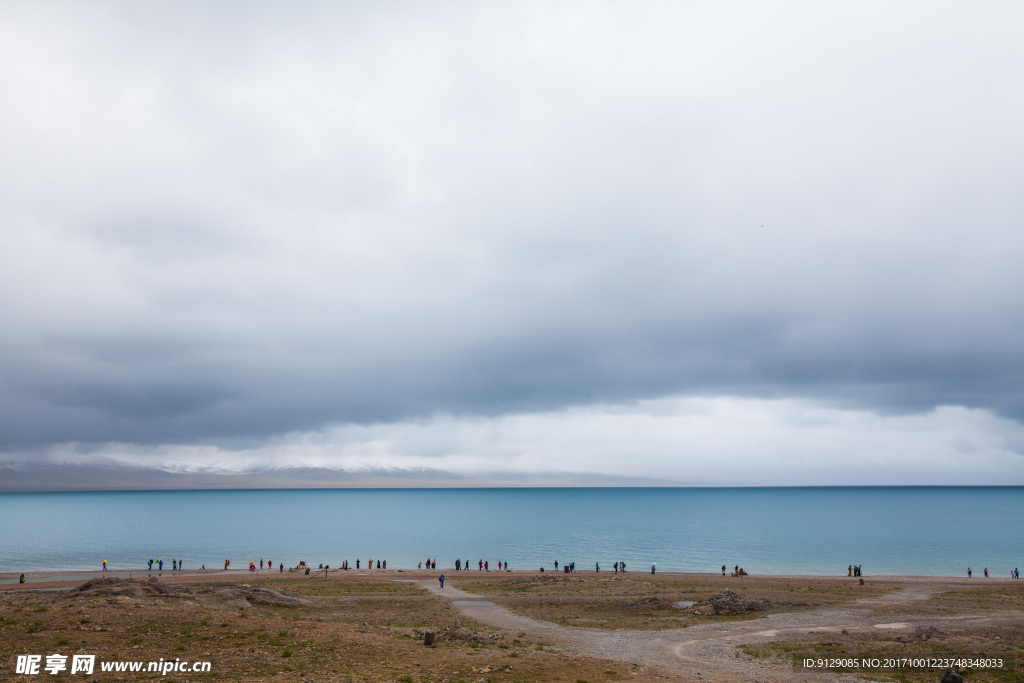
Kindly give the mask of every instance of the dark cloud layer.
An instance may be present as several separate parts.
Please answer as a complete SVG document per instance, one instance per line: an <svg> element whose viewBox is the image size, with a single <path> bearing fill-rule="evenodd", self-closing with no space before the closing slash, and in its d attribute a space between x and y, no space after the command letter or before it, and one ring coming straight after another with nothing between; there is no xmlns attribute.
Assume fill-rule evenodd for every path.
<svg viewBox="0 0 1024 683"><path fill-rule="evenodd" d="M0 450L30 450L56 443L245 443L335 423L376 423L441 413L490 416L674 396L794 397L895 415L961 405L1024 421L1024 287L1021 177L1024 141L1018 6L924 5L858 5L856 11L792 4L780 9L521 5L509 8L396 6L372 9L309 5L305 13L246 6L34 5L4 10L0 79L9 103L0 114L0 235Z"/></svg>

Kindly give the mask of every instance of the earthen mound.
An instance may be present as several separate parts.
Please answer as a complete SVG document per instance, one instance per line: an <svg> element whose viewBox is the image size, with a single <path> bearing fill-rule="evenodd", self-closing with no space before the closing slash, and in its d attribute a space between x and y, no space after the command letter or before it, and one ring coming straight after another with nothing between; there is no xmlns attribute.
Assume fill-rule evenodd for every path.
<svg viewBox="0 0 1024 683"><path fill-rule="evenodd" d="M274 590L255 587L247 585L221 585L202 584L192 587L196 595L211 595L223 603L231 606L248 607L253 605L276 606L301 606L309 604L307 600L294 596L285 594Z"/></svg>
<svg viewBox="0 0 1024 683"><path fill-rule="evenodd" d="M245 585L217 584L169 584L153 579L145 580L114 578L91 579L72 591L84 597L129 598L138 600L153 599L179 599L221 604L234 607L248 608L254 605L277 606L303 606L309 603L304 599L272 590Z"/></svg>
<svg viewBox="0 0 1024 683"><path fill-rule="evenodd" d="M434 632L435 636L435 642L443 642L484 643L497 641L501 641L501 636L497 634L484 635L476 631L470 630L456 624L450 624L442 627L438 630ZM418 638L422 638L427 631L415 628L414 633Z"/></svg>
<svg viewBox="0 0 1024 683"><path fill-rule="evenodd" d="M646 611L666 608L672 605L672 602L661 598L653 597L647 597L638 599L628 603L624 607L628 609Z"/></svg>
<svg viewBox="0 0 1024 683"><path fill-rule="evenodd" d="M508 579L502 582L501 586L507 588L528 588L541 583L548 583L554 581L566 580L562 576L553 574L543 574L537 576L523 577Z"/></svg>
<svg viewBox="0 0 1024 683"><path fill-rule="evenodd" d="M729 589L725 589L719 593L715 594L705 600L699 601L687 609L695 613L722 615L731 615L767 609L772 605L766 600L749 599Z"/></svg>
<svg viewBox="0 0 1024 683"><path fill-rule="evenodd" d="M157 581L147 581L109 577L88 580L74 591L86 597L109 597L116 596L120 597L141 598L164 596L168 595L170 591L167 585Z"/></svg>

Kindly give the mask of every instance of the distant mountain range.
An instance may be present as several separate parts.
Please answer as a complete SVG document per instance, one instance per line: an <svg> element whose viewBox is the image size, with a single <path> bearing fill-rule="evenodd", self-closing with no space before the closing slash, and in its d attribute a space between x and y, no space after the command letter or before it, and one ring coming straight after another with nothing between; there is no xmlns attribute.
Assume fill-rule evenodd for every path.
<svg viewBox="0 0 1024 683"><path fill-rule="evenodd" d="M569 473L516 474L501 473L467 476L436 469L375 469L351 471L309 467L271 468L240 472L202 471L169 471L156 468L110 464L97 465L0 463L0 492L35 492L137 490L208 489L338 488L469 487L586 486L653 486L678 485L682 483L662 480L616 477L604 475Z"/></svg>

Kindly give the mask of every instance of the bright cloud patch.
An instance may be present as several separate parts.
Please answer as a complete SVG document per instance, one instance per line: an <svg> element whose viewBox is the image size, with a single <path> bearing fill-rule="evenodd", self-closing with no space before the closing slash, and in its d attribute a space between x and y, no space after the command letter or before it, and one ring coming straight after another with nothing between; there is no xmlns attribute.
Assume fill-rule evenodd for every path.
<svg viewBox="0 0 1024 683"><path fill-rule="evenodd" d="M379 468L443 470L458 475L514 479L523 472L554 475L570 473L659 479L667 483L723 485L892 484L1024 484L1024 426L984 411L945 406L924 414L888 417L868 412L827 408L796 400L763 401L727 398L675 398L624 405L597 405L552 412L515 414L491 419L444 416L370 425L338 425L314 432L294 433L257 448L237 450L213 447L181 446L138 447L110 444L84 452L71 443L50 449L46 459L83 464L109 460L176 471L209 471L212 462L219 471L237 472L263 468L318 467L356 471Z"/></svg>

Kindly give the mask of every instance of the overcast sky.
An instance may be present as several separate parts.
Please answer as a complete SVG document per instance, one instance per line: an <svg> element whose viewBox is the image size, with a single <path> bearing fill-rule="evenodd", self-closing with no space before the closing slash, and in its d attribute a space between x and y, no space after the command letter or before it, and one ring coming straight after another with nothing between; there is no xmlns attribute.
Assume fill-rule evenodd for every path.
<svg viewBox="0 0 1024 683"><path fill-rule="evenodd" d="M273 3L6 3L0 9L0 460L7 463L118 461L182 470L293 466L437 468L457 472L570 472L649 477L696 484L1024 483L1024 61L1021 3Z"/></svg>

